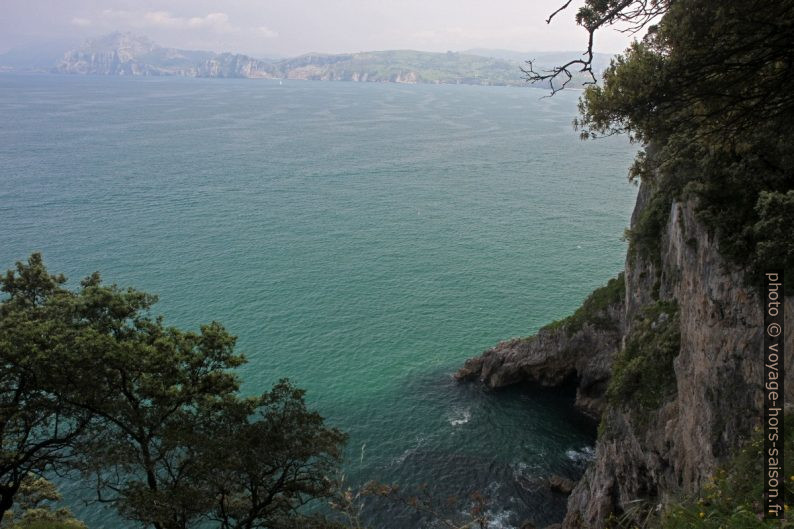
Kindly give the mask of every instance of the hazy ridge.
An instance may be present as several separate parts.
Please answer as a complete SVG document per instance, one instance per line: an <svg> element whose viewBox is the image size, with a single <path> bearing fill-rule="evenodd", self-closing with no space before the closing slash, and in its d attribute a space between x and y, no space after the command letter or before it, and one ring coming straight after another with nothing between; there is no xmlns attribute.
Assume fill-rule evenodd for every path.
<svg viewBox="0 0 794 529"><path fill-rule="evenodd" d="M459 84L526 86L521 67L527 59L533 59L541 67L549 67L574 54L565 52L524 52L480 49L442 53L402 50L373 51L341 54L312 53L285 59L261 59L242 54L178 49L161 46L146 37L119 32L86 41L83 45L60 54L60 59L53 59L53 45L44 53L22 50L13 50L0 56L0 71L43 71L66 74L125 76L173 76L218 78L333 80L376 82ZM596 61L597 71L608 64L609 55L599 54ZM575 85L581 86L586 77L575 79ZM25 62L26 57L36 57L35 61Z"/></svg>

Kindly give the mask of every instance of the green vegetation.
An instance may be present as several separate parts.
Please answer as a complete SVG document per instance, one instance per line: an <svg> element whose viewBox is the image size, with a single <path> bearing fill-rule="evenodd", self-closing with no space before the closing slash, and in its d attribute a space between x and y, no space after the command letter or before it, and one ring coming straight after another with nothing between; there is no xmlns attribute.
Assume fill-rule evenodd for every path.
<svg viewBox="0 0 794 529"><path fill-rule="evenodd" d="M752 437L730 463L717 471L710 482L705 485L698 497L669 505L660 519L659 529L683 529L695 526L707 529L740 529L793 527L792 521L763 521L759 516L763 511L764 466L763 432L757 428ZM794 446L794 415L790 414L785 417L785 431L784 448L786 452L784 476L786 496L792 499L794 492L794 462L791 457Z"/></svg>
<svg viewBox="0 0 794 529"><path fill-rule="evenodd" d="M680 328L677 305L673 302L665 302L659 301L643 310L626 339L625 345L614 360L612 375L607 391L607 397L614 405L639 410L641 415L647 415L646 411L658 409L662 403L675 394L675 375L672 362L680 350Z"/></svg>
<svg viewBox="0 0 794 529"><path fill-rule="evenodd" d="M696 198L700 218L718 239L720 251L732 265L745 271L750 284L758 283L763 269L777 267L794 274L794 248L790 241L794 204L791 192L794 187L794 133L789 125L794 117L794 71L790 59L794 52L794 0L758 0L724 3L702 0L644 2L633 0L587 0L576 18L590 33L615 22L627 22L639 28L648 26L647 35L615 59L603 75L604 84L588 86L580 102L581 117L576 122L584 138L623 133L645 145L629 175L652 185L656 196L629 236L635 249L657 260L659 235L666 221L673 198ZM586 57L545 75L534 75L533 79L564 78L568 67L590 67ZM661 15L658 25L649 24Z"/></svg>
<svg viewBox="0 0 794 529"><path fill-rule="evenodd" d="M156 297L135 290L103 285L97 273L83 280L77 290L66 289L64 276L49 274L37 253L0 278L0 440L0 519L17 504L25 506L29 479L53 471L70 472L94 483L99 497L114 506L122 517L156 529L183 529L211 524L222 528L301 527L310 525L301 507L330 497L336 492L333 479L346 435L326 425L319 415L306 409L302 392L283 380L263 395L242 398L235 370L245 359L234 352L235 338L214 321L193 332L165 326L162 319L149 314ZM71 528L65 516L59 521L34 509L12 523L22 528ZM322 527L322 519L312 517L313 527Z"/></svg>
<svg viewBox="0 0 794 529"><path fill-rule="evenodd" d="M457 52L437 53L408 50L389 50L333 55L312 54L285 60L276 64L277 72L284 77L297 78L343 80L363 80L381 82L400 80L422 83L502 85L515 86L526 86L520 66L524 60L510 60ZM586 79L578 73L571 82L580 87ZM541 63L550 59L542 57Z"/></svg>
<svg viewBox="0 0 794 529"><path fill-rule="evenodd" d="M586 323L601 329L609 329L615 325L614 320L608 317L605 312L608 307L622 301L625 296L625 276L622 271L617 277L610 279L606 285L597 289L590 294L576 311L569 317L555 321L542 328L546 330L553 330L564 328L567 334L571 335L581 330Z"/></svg>
<svg viewBox="0 0 794 529"><path fill-rule="evenodd" d="M656 267L659 273L661 268L662 234L668 221L673 200L672 193L666 188L660 186L655 188L644 208L640 213L631 229L627 230L625 235L629 245L629 257L640 255L650 260ZM646 185L655 185L649 178Z"/></svg>
<svg viewBox="0 0 794 529"><path fill-rule="evenodd" d="M87 42L82 46L63 55L55 68L55 72L108 75L171 75L232 78L237 77L394 82L527 86L520 66L529 58L517 53L438 53L407 50L393 50L338 54L308 54L278 61L262 60L239 54L183 50L161 47L147 38L116 32ZM558 56L549 52L537 54L539 65L550 65ZM580 87L587 77L576 73L571 83ZM595 60L604 64L606 55L598 54Z"/></svg>
<svg viewBox="0 0 794 529"><path fill-rule="evenodd" d="M763 432L758 428L729 463L720 468L695 496L671 501L660 511L656 511L656 505L637 500L621 515L611 517L606 526L611 529L761 529L793 527L794 523L790 521L763 520L763 465L764 461ZM787 498L791 498L794 493L794 462L791 456L794 452L794 414L787 414L785 418L785 437L784 441L785 459L784 479Z"/></svg>
<svg viewBox="0 0 794 529"><path fill-rule="evenodd" d="M96 491L96 499L110 505L133 526L160 529L363 529L360 516L365 498L410 508L422 516L451 529L487 526L487 516L482 497L439 505L428 493L404 494L396 486L371 483L356 492L344 488L339 466L346 434L327 426L320 415L307 409L302 391L283 379L262 395L243 397L235 371L246 359L234 351L235 339L217 322L201 326L197 333L169 327L150 313L157 297L138 291L104 284L96 273L84 279L76 289L65 288L66 277L49 274L38 253L25 262L0 277L0 508L0 526L4 529L87 529L67 509L54 507L60 498L53 484L42 477L53 472L79 479Z"/></svg>
<svg viewBox="0 0 794 529"><path fill-rule="evenodd" d="M399 78L424 83L450 83L512 85L519 86L524 84L518 64L493 58L449 52L445 53L435 53L406 50L396 50L336 55L310 55L287 60L277 64L283 76L295 77L305 74L308 78L319 79L350 80L363 78L370 81L393 81ZM304 68L303 74L296 73L298 68Z"/></svg>
<svg viewBox="0 0 794 529"><path fill-rule="evenodd" d="M86 529L85 524L75 518L69 510L65 508L52 509L52 504L60 501L61 497L52 483L46 479L29 474L24 477L17 495L15 508L11 511L7 511L2 520L2 527L9 529Z"/></svg>

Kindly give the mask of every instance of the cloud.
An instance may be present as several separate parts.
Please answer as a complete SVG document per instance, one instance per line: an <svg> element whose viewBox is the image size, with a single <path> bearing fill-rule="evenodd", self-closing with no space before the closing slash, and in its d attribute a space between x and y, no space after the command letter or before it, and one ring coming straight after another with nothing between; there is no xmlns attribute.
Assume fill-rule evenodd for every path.
<svg viewBox="0 0 794 529"><path fill-rule="evenodd" d="M530 37L538 33L538 27L529 25L501 27L481 27L473 26L467 27L455 26L421 29L408 34L411 40L422 45L436 46L445 44L452 47L461 46L509 47L513 42L528 41Z"/></svg>
<svg viewBox="0 0 794 529"><path fill-rule="evenodd" d="M203 17L177 17L166 11L150 11L144 13L142 17L142 22L145 27L154 27L172 29L206 29L220 33L231 33L240 30L234 26L230 22L229 16L225 13L220 12L210 13Z"/></svg>
<svg viewBox="0 0 794 529"><path fill-rule="evenodd" d="M224 12L213 12L198 16L181 16L165 10L132 10L104 9L90 18L71 18L71 25L82 27L91 27L99 31L129 30L141 33L167 45L205 45L227 47L239 47L252 42L260 42L264 39L274 39L279 37L279 33L267 26L254 24L239 26L233 23L230 15Z"/></svg>
<svg viewBox="0 0 794 529"><path fill-rule="evenodd" d="M258 34L263 37L268 38L274 38L278 37L278 33L275 31L271 29L266 26L261 26L257 28L257 30Z"/></svg>
<svg viewBox="0 0 794 529"><path fill-rule="evenodd" d="M150 28L180 30L209 30L219 33L231 33L240 30L231 23L228 14L221 12L215 12L202 16L185 17L175 16L169 11L131 11L106 9L99 14L99 21L104 25L114 25L142 29ZM89 22L87 19L80 19Z"/></svg>

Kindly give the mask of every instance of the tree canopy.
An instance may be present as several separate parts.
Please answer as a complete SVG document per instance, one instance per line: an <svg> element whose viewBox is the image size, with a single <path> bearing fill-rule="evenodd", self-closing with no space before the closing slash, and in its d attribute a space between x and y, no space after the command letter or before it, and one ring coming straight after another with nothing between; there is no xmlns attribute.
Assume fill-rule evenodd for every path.
<svg viewBox="0 0 794 529"><path fill-rule="evenodd" d="M239 394L239 380L234 370L246 360L234 351L235 339L218 322L202 325L197 333L165 325L162 318L150 315L156 296L103 283L98 273L85 278L77 289L68 289L63 275L50 275L37 253L0 278L0 397L0 519L24 494L26 481L51 472L76 473L95 484L97 499L114 505L121 516L157 529L186 529L210 522L222 529L286 528L321 523L321 518L308 515L302 507L335 492L333 477L346 436L339 430L326 426L322 417L306 408L303 392L284 380L260 396L246 397Z"/></svg>
<svg viewBox="0 0 794 529"><path fill-rule="evenodd" d="M794 217L794 134L789 126L794 118L794 38L794 1L751 0L740 2L718 2L707 0L587 0L575 18L589 32L588 51L580 58L543 73L527 69L528 80L555 80L557 89L563 86L572 68L591 72L592 45L596 31L614 24L634 32L646 30L644 37L614 59L599 84L589 85L580 100L580 116L575 123L584 138L624 133L644 146L631 170L629 178L639 178L656 192L650 209L630 233L630 240L640 251L659 250L646 242L657 239L673 199L696 199L701 220L718 236L721 251L731 264L746 271L749 282L757 281L763 268L782 268L794 274L794 253L789 239ZM568 7L568 1L551 18Z"/></svg>

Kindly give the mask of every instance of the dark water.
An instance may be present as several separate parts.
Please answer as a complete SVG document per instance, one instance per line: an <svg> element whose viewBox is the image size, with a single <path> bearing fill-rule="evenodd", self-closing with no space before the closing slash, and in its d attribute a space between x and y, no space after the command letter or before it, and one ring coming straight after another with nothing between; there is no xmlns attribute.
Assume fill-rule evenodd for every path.
<svg viewBox="0 0 794 529"><path fill-rule="evenodd" d="M494 87L170 79L133 79L1 75L0 86L0 263L5 269L34 251L42 251L50 268L77 279L99 269L107 280L161 294L160 310L170 323L191 328L215 318L239 336L239 347L251 361L241 369L246 392L259 392L286 375L308 390L308 400L333 424L351 433L345 472L352 485L372 479L414 487L426 481L437 497L466 496L477 489L489 498L496 527L514 527L527 518L541 525L562 515L565 501L539 484L550 472L573 476L581 472L594 435L593 426L573 413L570 392L521 387L490 394L476 385L456 385L449 376L465 359L507 337L527 335L576 308L585 295L622 269L625 247L621 238L636 191L624 178L634 150L621 139L581 143L570 126L578 93L563 93L546 100L538 90ZM422 522L380 506L369 510L385 528L418 527ZM75 507L93 528L117 526L112 516L98 507Z"/></svg>

